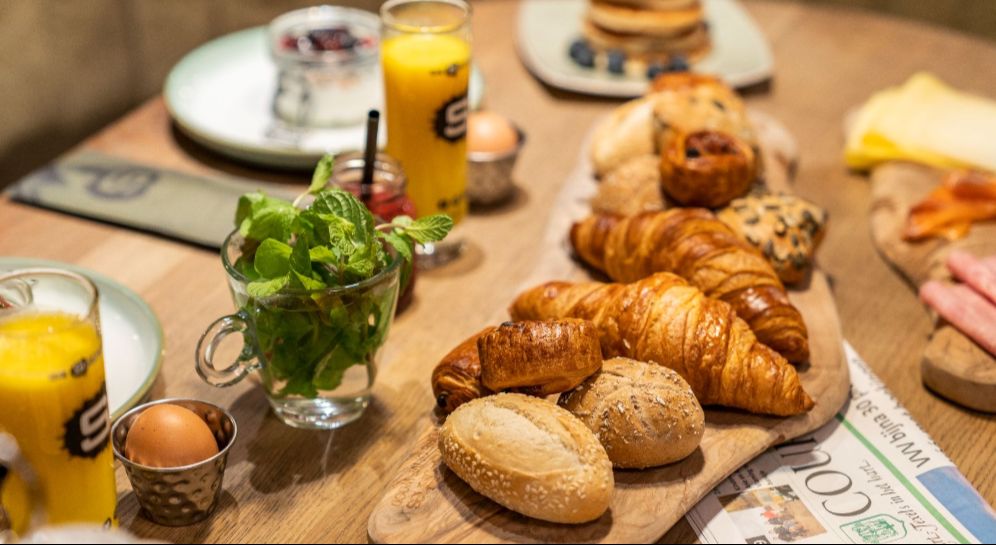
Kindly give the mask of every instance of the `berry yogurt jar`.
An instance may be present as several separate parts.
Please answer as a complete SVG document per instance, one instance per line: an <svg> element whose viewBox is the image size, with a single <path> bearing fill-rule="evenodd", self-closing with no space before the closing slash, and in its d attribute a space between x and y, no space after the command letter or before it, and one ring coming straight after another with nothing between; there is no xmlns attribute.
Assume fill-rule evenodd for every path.
<svg viewBox="0 0 996 545"><path fill-rule="evenodd" d="M271 55L278 68L278 78L273 103L275 115L287 125L302 127L332 127L357 124L364 119L368 110L380 106L382 94L379 66L380 20L375 14L358 9L330 6L319 6L289 12L274 19L269 26L269 43Z"/></svg>

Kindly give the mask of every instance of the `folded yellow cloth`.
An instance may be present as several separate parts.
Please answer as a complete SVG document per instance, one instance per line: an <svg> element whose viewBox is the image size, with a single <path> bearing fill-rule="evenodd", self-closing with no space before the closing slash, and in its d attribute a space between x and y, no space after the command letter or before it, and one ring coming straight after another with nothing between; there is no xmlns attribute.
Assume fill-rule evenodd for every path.
<svg viewBox="0 0 996 545"><path fill-rule="evenodd" d="M917 73L901 86L884 90L876 94L858 111L848 132L844 159L849 167L864 170L882 162L893 160L908 160L946 168L974 168L996 173L996 102L956 90L929 73Z"/></svg>

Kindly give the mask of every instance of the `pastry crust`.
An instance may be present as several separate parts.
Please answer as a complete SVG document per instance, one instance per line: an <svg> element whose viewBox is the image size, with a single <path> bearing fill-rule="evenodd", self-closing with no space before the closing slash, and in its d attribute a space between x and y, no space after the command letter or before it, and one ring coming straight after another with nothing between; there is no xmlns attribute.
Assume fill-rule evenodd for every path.
<svg viewBox="0 0 996 545"><path fill-rule="evenodd" d="M509 310L515 319L581 318L592 321L599 328L603 356L609 358L619 356L661 365L674 370L686 380L702 405L722 405L760 414L788 416L804 413L813 407L814 403L802 386L795 368L780 355L758 341L749 327L726 302L708 297L673 273L657 273L647 278L628 284L549 282L521 293Z"/></svg>
<svg viewBox="0 0 996 545"><path fill-rule="evenodd" d="M618 218L594 215L574 225L571 231L571 242L576 252L584 261L620 282L632 282L659 272L669 272L679 275L709 296L729 303L740 318L745 320L759 340L793 362L805 362L809 355L807 328L801 315L788 299L787 292L772 267L760 253L706 209L676 208L665 212L647 213L625 218Z"/></svg>
<svg viewBox="0 0 996 545"><path fill-rule="evenodd" d="M724 206L734 199L746 195L756 178L757 162L754 152L745 142L726 133L715 131L698 131L686 135L681 134L669 139L668 145L662 152L660 164L662 186L669 197L686 206L702 206L712 208Z"/></svg>
<svg viewBox="0 0 996 545"><path fill-rule="evenodd" d="M590 429L569 412L548 401L519 394L501 394L472 401L462 406L450 415L440 430L438 446L445 464L474 490L507 508L526 516L554 523L579 524L596 520L608 510L614 488L612 466L604 449Z"/></svg>
<svg viewBox="0 0 996 545"><path fill-rule="evenodd" d="M438 407L448 414L464 403L491 394L480 382L481 368L477 345L477 341L481 336L494 330L496 327L487 327L465 340L445 356L441 360L434 369L431 378L432 391Z"/></svg>
<svg viewBox="0 0 996 545"><path fill-rule="evenodd" d="M591 322L575 319L560 320L507 322L479 338L478 347L481 363L481 381L485 388L497 392L510 390L541 397L559 393L572 389L601 368L602 360L597 330Z"/></svg>
<svg viewBox="0 0 996 545"><path fill-rule="evenodd" d="M592 430L603 446L615 467L640 469L673 463L686 457L698 447L704 432L704 413L687 382L671 369L624 358L614 358L604 362L601 371L588 379L577 388L562 395L558 403L576 416Z"/></svg>

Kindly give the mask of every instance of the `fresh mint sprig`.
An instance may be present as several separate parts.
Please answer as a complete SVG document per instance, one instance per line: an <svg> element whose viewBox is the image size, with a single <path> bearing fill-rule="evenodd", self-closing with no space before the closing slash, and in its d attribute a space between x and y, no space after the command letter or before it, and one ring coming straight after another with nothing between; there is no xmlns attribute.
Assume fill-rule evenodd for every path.
<svg viewBox="0 0 996 545"><path fill-rule="evenodd" d="M411 273L415 245L441 241L453 227L453 219L442 214L415 219L402 215L379 227L368 208L352 194L337 188L325 188L334 163L328 155L317 165L309 190L292 203L257 192L240 197L234 222L245 239L243 254L234 265L247 279L248 299L242 309L252 315L256 325L257 343L268 361L267 372L281 385L276 395L318 396L318 392L336 389L349 366L364 364L383 342L393 309L393 296L380 290L329 295L318 290L349 285L374 277L392 263L388 248L393 248L403 261L400 285L405 286ZM269 298L282 293L297 298L295 303L269 304ZM300 204L309 195L315 199L303 209Z"/></svg>

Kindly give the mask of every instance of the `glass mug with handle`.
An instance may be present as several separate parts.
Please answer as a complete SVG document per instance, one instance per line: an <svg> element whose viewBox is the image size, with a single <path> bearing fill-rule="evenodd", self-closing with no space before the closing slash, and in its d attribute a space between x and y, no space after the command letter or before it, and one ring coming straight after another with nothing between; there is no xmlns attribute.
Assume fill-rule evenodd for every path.
<svg viewBox="0 0 996 545"><path fill-rule="evenodd" d="M110 526L115 523L116 493L113 455L109 445L110 423L100 329L98 288L89 280L79 274L57 269L27 269L0 274L0 432L8 443L15 441L24 463L20 467L31 466L47 524L88 523ZM7 524L15 531L23 531L26 518L25 483L29 482L27 471L18 471L9 445L4 451L0 498Z"/></svg>
<svg viewBox="0 0 996 545"><path fill-rule="evenodd" d="M286 289L266 297L252 297L248 291L249 278L241 271L244 239L237 230L227 237L221 252L230 290L238 312L213 321L199 341L196 354L196 371L207 383L220 387L232 386L254 372L258 373L270 404L279 418L290 426L309 429L335 429L358 419L369 404L370 394L376 375L376 356L387 337L397 304L402 256L391 250L389 265L373 277L351 285L313 290ZM233 334L241 334L242 349L233 361L221 365L215 361L224 339Z"/></svg>

